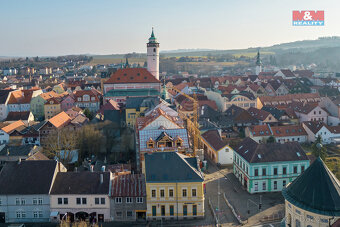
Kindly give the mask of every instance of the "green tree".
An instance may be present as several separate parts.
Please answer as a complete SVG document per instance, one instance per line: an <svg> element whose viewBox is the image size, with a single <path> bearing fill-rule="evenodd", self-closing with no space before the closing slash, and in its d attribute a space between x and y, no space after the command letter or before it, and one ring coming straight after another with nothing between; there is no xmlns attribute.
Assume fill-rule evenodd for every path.
<svg viewBox="0 0 340 227"><path fill-rule="evenodd" d="M270 136L267 140L266 142L269 143L274 143L275 142L275 138L272 136Z"/></svg>
<svg viewBox="0 0 340 227"><path fill-rule="evenodd" d="M94 115L87 107L84 111L84 115L91 121L93 119Z"/></svg>
<svg viewBox="0 0 340 227"><path fill-rule="evenodd" d="M322 144L321 141L321 137L320 134L312 145L311 147L312 151L312 153L315 157L319 157L323 160L325 160L327 156L326 149Z"/></svg>

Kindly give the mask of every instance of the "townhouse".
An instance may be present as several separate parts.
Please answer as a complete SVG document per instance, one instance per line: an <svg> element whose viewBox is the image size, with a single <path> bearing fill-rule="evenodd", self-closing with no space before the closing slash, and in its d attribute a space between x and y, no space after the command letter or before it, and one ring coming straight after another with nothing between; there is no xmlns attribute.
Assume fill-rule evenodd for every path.
<svg viewBox="0 0 340 227"><path fill-rule="evenodd" d="M328 112L319 106L318 103L312 103L302 102L304 103L298 102L294 102L291 104L293 109L299 120L299 122L312 121L322 121L326 123L327 123L328 115L329 115Z"/></svg>
<svg viewBox="0 0 340 227"><path fill-rule="evenodd" d="M146 220L146 211L147 207L146 202L146 193L145 176L142 174L133 174L129 173L131 174L116 175L109 184L111 184L110 199L110 206L111 216L114 221L141 221Z"/></svg>
<svg viewBox="0 0 340 227"><path fill-rule="evenodd" d="M92 112L97 112L100 108L100 99L97 93L93 90L78 90L80 91L75 91L73 95L75 100L74 105L80 108L85 109L87 108L88 109Z"/></svg>
<svg viewBox="0 0 340 227"><path fill-rule="evenodd" d="M110 212L110 198L109 200L111 173L109 172L88 172L59 172L56 176L54 183L51 189L50 196L51 221L56 222L63 220L68 220L72 221L80 220L89 221L90 223L97 222L111 221Z"/></svg>
<svg viewBox="0 0 340 227"><path fill-rule="evenodd" d="M329 126L324 123L325 122L319 121L308 121L310 122L305 122L304 121L303 126L306 131L308 135L308 141L310 142L314 142L317 138L319 135L321 138L321 140L323 144L337 143L340 143L340 126Z"/></svg>
<svg viewBox="0 0 340 227"><path fill-rule="evenodd" d="M285 144L277 143L259 144L250 138L245 138L239 146L235 148L234 157L233 172L244 188L250 193L281 191L288 183L292 181L308 168L310 161L299 143L295 142L283 143Z"/></svg>
<svg viewBox="0 0 340 227"><path fill-rule="evenodd" d="M276 107L282 105L287 105L292 103L293 102L319 102L321 99L319 94L317 93L302 93L300 94L290 94L279 96L262 96L257 98L256 102L257 102L256 106L259 110L260 109L264 106L269 106Z"/></svg>
<svg viewBox="0 0 340 227"><path fill-rule="evenodd" d="M140 117L145 111L153 109L154 107L158 105L160 101L158 97L149 97L146 96L142 97L127 97L126 101L125 110L125 117L127 126L129 126L134 127L136 120L136 118Z"/></svg>
<svg viewBox="0 0 340 227"><path fill-rule="evenodd" d="M204 179L199 167L197 157L190 157L174 152L159 152L159 153L145 154L145 168L147 205L147 220L152 220L167 219L174 220L196 218L203 218L205 210L204 205L204 187L203 185ZM176 165L176 171L173 170Z"/></svg>
<svg viewBox="0 0 340 227"><path fill-rule="evenodd" d="M0 173L0 199L1 203L0 210L0 220L3 220L7 223L26 223L49 222L50 218L50 199L49 194L55 178L58 172L65 172L66 170L62 164L52 160L48 160L40 161L36 160L32 161L23 161L19 160L18 162L10 162L5 165Z"/></svg>

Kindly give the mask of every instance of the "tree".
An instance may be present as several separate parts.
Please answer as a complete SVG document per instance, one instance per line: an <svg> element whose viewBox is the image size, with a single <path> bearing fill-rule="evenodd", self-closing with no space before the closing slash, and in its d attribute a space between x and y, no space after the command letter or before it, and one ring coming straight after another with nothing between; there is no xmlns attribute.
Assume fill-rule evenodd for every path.
<svg viewBox="0 0 340 227"><path fill-rule="evenodd" d="M44 143L44 151L50 158L54 158L55 157L61 162L65 165L67 165L72 159L74 154L73 152L77 147L77 134L73 129L67 128L63 128L63 129L52 131L45 140Z"/></svg>
<svg viewBox="0 0 340 227"><path fill-rule="evenodd" d="M327 156L326 149L322 144L321 141L321 137L320 134L312 145L311 147L312 151L312 153L315 157L319 157L323 160L325 160Z"/></svg>
<svg viewBox="0 0 340 227"><path fill-rule="evenodd" d="M87 107L84 111L84 115L91 121L93 119L94 115Z"/></svg>
<svg viewBox="0 0 340 227"><path fill-rule="evenodd" d="M270 136L267 140L266 142L269 143L274 143L275 142L275 138L272 136Z"/></svg>
<svg viewBox="0 0 340 227"><path fill-rule="evenodd" d="M94 124L88 124L90 125L86 125L81 128L78 134L78 140L79 156L82 160L83 159L92 155L99 156L102 151L104 148L104 137L100 130L93 125Z"/></svg>

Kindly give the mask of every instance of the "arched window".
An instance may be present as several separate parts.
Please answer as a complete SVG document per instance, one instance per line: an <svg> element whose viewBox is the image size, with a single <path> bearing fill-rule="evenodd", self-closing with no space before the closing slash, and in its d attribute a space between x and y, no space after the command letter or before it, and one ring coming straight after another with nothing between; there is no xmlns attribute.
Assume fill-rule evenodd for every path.
<svg viewBox="0 0 340 227"><path fill-rule="evenodd" d="M156 48L155 49L154 47L153 52L156 52Z"/></svg>

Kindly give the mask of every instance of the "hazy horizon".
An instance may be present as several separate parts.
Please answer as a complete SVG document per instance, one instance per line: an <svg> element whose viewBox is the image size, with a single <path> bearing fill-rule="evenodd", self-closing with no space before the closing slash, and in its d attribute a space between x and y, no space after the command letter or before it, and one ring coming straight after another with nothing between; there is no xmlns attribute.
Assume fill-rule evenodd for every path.
<svg viewBox="0 0 340 227"><path fill-rule="evenodd" d="M55 56L79 54L104 55L114 54L139 53L145 53L147 40L153 26L159 42L161 51L193 49L228 50L271 46L277 44L303 40L311 40L326 36L340 36L340 28L337 23L340 19L337 9L340 5L339 2L329 1L304 0L297 2L290 0L281 2L266 0L250 1L214 0L210 1L194 0L181 1L177 0L155 2L150 0L108 1L104 0L96 1L82 1L78 0L70 1L62 0L54 2L39 0L26 1L20 0L6 0L1 3L2 13L0 17L0 24L2 31L0 46L0 56L16 57L33 56ZM292 10L325 10L325 26L319 27L300 27L292 26Z"/></svg>

